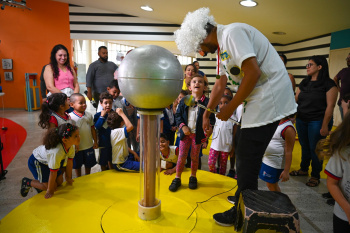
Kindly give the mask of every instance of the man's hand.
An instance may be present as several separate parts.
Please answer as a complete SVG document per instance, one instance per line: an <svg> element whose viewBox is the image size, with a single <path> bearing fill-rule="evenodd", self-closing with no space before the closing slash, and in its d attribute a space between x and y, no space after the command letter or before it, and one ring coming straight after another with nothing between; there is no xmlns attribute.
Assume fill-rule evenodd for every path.
<svg viewBox="0 0 350 233"><path fill-rule="evenodd" d="M89 100L91 101L92 99L92 92L91 91L87 91L87 94L86 94Z"/></svg>
<svg viewBox="0 0 350 233"><path fill-rule="evenodd" d="M219 119L223 121L227 121L232 115L235 109L230 108L230 105L228 104L226 105L225 105L221 108L219 113L215 116Z"/></svg>
<svg viewBox="0 0 350 233"><path fill-rule="evenodd" d="M210 112L206 111L205 111L203 115L203 121L202 126L204 133L208 134L207 133L207 131L210 130L211 126L210 128L210 119L209 121Z"/></svg>

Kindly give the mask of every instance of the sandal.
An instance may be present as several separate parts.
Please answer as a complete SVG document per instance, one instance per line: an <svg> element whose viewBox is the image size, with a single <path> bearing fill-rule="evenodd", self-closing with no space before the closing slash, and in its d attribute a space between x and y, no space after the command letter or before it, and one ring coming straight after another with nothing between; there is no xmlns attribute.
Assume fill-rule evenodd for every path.
<svg viewBox="0 0 350 233"><path fill-rule="evenodd" d="M316 178L312 177L311 177L307 183L305 184L310 187L315 187L319 185L320 184L320 180Z"/></svg>
<svg viewBox="0 0 350 233"><path fill-rule="evenodd" d="M300 169L299 170L295 170L289 173L291 176L308 176L308 172L305 172Z"/></svg>

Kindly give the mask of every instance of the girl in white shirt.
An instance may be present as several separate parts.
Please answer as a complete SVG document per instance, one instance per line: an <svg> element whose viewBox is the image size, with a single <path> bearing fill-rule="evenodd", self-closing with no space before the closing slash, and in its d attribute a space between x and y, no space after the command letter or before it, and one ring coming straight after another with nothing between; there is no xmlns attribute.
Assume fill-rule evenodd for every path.
<svg viewBox="0 0 350 233"><path fill-rule="evenodd" d="M43 139L43 144L34 150L28 161L28 166L34 177L34 179L30 179L25 177L22 180L22 184L20 192L23 197L26 197L31 187L36 188L40 192L42 190L46 190L45 198L47 199L52 197L57 187L61 185L63 181L63 174L59 168L66 167L66 180L69 185L73 184L72 175L73 159L75 155L75 146L79 146L80 140L79 131L77 127L69 123L58 126L58 128L50 128Z"/></svg>
<svg viewBox="0 0 350 233"><path fill-rule="evenodd" d="M216 120L213 132L211 147L209 154L208 161L209 171L214 173L218 172L217 171L215 166L218 159L219 161L219 172L221 175L225 175L226 171L228 157L233 153L233 134L234 124L230 121L221 121L220 119L216 119ZM221 99L219 105L219 109L220 109L229 102L233 98L230 96L226 96L224 95Z"/></svg>
<svg viewBox="0 0 350 233"><path fill-rule="evenodd" d="M325 169L325 173L327 174L327 188L336 202L334 206L333 225L333 232L337 233L344 232L350 232L350 155L350 133L349 135L350 127L350 113L348 112L344 117L342 122L330 136L331 137L321 140L318 144L316 150L320 159L325 155L331 156Z"/></svg>

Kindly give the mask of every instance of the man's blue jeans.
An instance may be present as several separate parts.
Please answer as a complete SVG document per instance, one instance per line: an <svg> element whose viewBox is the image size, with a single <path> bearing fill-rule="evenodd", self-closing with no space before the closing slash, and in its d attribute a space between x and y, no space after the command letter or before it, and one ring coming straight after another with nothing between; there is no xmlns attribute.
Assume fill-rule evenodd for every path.
<svg viewBox="0 0 350 233"><path fill-rule="evenodd" d="M319 160L315 152L316 146L319 140L326 138L320 134L320 130L322 127L322 120L318 121L304 121L296 117L296 125L298 136L302 151L302 155L301 162L300 166L302 171L308 171L311 162L312 169L311 176L320 179L320 173L322 170L323 161L319 161ZM333 119L332 118L328 125L328 130L330 131L332 127L333 123Z"/></svg>

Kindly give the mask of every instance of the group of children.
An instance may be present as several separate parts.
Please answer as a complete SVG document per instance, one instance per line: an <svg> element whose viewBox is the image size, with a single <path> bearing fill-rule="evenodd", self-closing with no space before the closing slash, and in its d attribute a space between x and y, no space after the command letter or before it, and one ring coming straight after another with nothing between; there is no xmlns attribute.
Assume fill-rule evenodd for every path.
<svg viewBox="0 0 350 233"><path fill-rule="evenodd" d="M42 104L42 111L39 117L39 126L44 129L48 129L43 140L43 144L34 150L28 161L28 166L35 179L23 178L21 188L21 196L26 197L31 187L34 187L39 192L46 190L45 198L51 198L58 185L62 185L64 173L67 184L72 184L72 169L75 169L76 175L81 176L81 169L83 164L85 168L85 174L90 174L91 168L97 164L95 153L95 149L100 149L99 163L102 170L110 169L114 167L116 170L131 171L139 171L139 157L137 153L130 149L127 143L128 134L133 130L133 126L127 116L122 109L121 101L116 100L120 92L117 80L113 81L106 91L100 95L100 107L94 116L86 110L86 101L84 96L78 93L72 94L69 98L63 93L55 93L49 96L46 101ZM72 110L67 113L71 107Z"/></svg>
<svg viewBox="0 0 350 233"><path fill-rule="evenodd" d="M84 96L78 93L70 95L69 101L65 94L59 93L52 94L42 105L42 111L39 118L39 126L48 129L43 139L43 144L34 150L28 161L29 168L35 179L22 178L21 195L25 197L32 186L39 192L46 190L45 198L52 197L57 187L62 184L64 174L68 184L72 185L72 169L75 169L76 175L81 177L81 166L85 166L85 174L89 174L92 167L97 163L94 149L100 148L99 164L102 170L114 168L119 171L140 171L139 152L131 149L127 142L127 138L137 124L130 121L126 107L118 97L120 92L118 83L115 79L104 93L100 94L100 102L97 112L94 116L86 111L86 101ZM191 160L191 173L188 186L191 190L198 187L196 175L199 163L199 154L203 144L207 142L213 132L208 162L210 172L225 174L228 158L231 157L231 165L234 164L234 156L235 144L240 130L239 125L229 121L222 121L216 118L214 114L210 115L210 129L204 133L202 126L202 117L205 110L197 105L187 106L183 98L187 93L182 91L175 103L164 111L170 123L171 132L160 134L160 166L166 175L176 173L175 177L169 187L169 191L176 192L182 184L181 177L189 153ZM348 158L350 141L349 136L350 112L345 117L343 122L323 145L323 148L330 148L328 154L333 155L328 164L325 171L328 176L328 188L337 202L335 209L335 215L338 221L347 221L350 217L349 190L349 163ZM285 181L289 180L289 171L291 164L296 132L289 116L282 119L264 155L259 177L267 183L267 187L272 191L281 191L278 185L279 180ZM196 103L206 106L210 100L204 95L208 83L200 74L194 74L187 79L187 86ZM232 100L232 92L227 88L219 103L218 111ZM240 122L244 108L242 104L235 112L232 117L233 121ZM178 130L178 146L174 145L174 129ZM70 108L74 109L68 115L67 110Z"/></svg>

